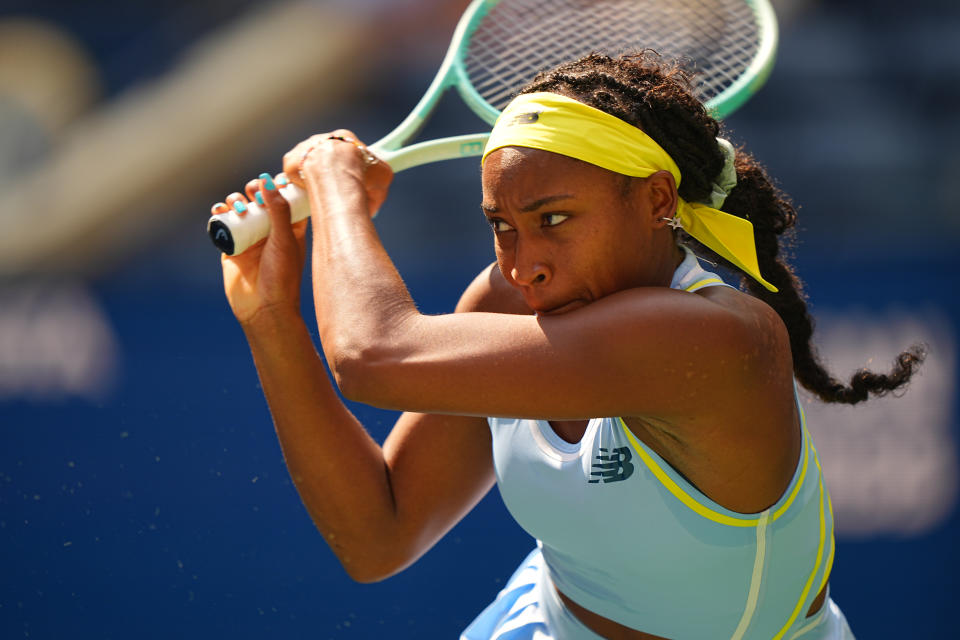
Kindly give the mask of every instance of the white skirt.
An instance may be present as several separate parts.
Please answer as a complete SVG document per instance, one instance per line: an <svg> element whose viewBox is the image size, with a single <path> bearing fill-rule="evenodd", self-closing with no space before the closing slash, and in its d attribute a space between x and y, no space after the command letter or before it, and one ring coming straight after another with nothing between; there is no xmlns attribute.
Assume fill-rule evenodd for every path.
<svg viewBox="0 0 960 640"><path fill-rule="evenodd" d="M494 600L468 627L460 636L460 640L605 640L585 626L563 606L544 568L540 548L535 548L523 561Z"/></svg>
<svg viewBox="0 0 960 640"><path fill-rule="evenodd" d="M526 557L493 602L485 608L460 636L460 640L603 640L603 638L589 629L564 606L547 574L539 547ZM822 610L784 640L855 640L843 613L829 597Z"/></svg>

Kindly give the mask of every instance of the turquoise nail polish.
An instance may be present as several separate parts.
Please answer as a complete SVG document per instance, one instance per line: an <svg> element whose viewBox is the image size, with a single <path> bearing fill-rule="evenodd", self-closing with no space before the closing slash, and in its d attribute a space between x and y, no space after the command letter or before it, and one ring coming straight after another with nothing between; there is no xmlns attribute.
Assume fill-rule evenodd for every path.
<svg viewBox="0 0 960 640"><path fill-rule="evenodd" d="M264 206L265 206L265 203L262 195L260 191L255 192L255 199L259 205Z"/></svg>
<svg viewBox="0 0 960 640"><path fill-rule="evenodd" d="M276 187L272 178L268 173L263 173L258 177L265 181L264 187L268 190L275 190Z"/></svg>
<svg viewBox="0 0 960 640"><path fill-rule="evenodd" d="M234 209L239 213L243 213L247 211L247 207L245 203L240 200L236 200L233 205Z"/></svg>
<svg viewBox="0 0 960 640"><path fill-rule="evenodd" d="M285 175L281 174L277 178L276 182L281 186L286 186L289 182L289 181Z"/></svg>

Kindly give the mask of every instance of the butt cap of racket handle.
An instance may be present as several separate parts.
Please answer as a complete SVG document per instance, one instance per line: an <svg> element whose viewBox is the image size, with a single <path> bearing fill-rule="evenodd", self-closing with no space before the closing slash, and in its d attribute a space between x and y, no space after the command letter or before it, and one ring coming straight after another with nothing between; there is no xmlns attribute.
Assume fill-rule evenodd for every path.
<svg viewBox="0 0 960 640"><path fill-rule="evenodd" d="M269 217L266 210L255 202L248 202L247 211L243 216L232 209L226 213L213 215L208 221L207 230L213 244L224 253L228 255L239 255L268 236L270 228ZM287 200L291 210L291 224L305 219L310 215L309 203L305 191L292 183L280 189L280 194Z"/></svg>

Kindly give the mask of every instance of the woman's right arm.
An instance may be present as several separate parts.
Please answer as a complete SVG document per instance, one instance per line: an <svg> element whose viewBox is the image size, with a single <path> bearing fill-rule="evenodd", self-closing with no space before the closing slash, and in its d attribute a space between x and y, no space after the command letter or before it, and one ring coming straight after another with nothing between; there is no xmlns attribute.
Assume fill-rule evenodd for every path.
<svg viewBox="0 0 960 640"><path fill-rule="evenodd" d="M449 530L487 493L494 481L489 430L484 418L403 413L381 449L343 404L326 373L302 318L260 314L257 321L244 327L290 475L309 514L351 578L363 582L381 580L412 564Z"/></svg>
<svg viewBox="0 0 960 640"><path fill-rule="evenodd" d="M284 204L276 201L276 190L262 189L264 179L247 184L247 197L259 190L270 206L272 232L267 241L238 256L223 258L226 296L247 337L289 472L311 517L352 579L365 582L383 579L412 564L464 516L494 484L489 430L485 418L404 413L381 448L368 434L361 423L344 407L323 365L299 311L299 284L303 266L304 225L283 224ZM491 289L490 269L470 286L458 306L458 311L510 309ZM232 194L226 202L246 201L240 194Z"/></svg>

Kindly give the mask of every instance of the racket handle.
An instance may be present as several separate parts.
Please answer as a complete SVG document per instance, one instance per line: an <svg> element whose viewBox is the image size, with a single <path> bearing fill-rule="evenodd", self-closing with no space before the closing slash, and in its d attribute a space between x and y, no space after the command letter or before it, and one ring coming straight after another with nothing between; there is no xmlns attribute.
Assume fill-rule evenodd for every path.
<svg viewBox="0 0 960 640"><path fill-rule="evenodd" d="M247 212L242 216L232 209L228 212L211 216L206 229L214 245L224 253L232 256L242 253L255 244L268 236L270 228L270 220L266 210L255 202L247 202ZM309 202L305 191L292 183L278 190L289 204L291 213L291 224L308 218L310 214Z"/></svg>
<svg viewBox="0 0 960 640"><path fill-rule="evenodd" d="M445 160L481 156L490 133L483 133L449 137L417 143L404 148L392 150L384 149L380 141L367 148L380 160L389 164L395 173L426 164ZM247 213L242 217L233 210L212 216L208 222L207 229L213 244L228 255L238 255L268 236L270 226L267 212L254 202L249 202ZM291 206L291 223L308 218L310 214L308 199L305 191L291 183L279 191Z"/></svg>

